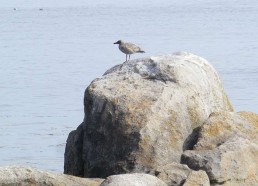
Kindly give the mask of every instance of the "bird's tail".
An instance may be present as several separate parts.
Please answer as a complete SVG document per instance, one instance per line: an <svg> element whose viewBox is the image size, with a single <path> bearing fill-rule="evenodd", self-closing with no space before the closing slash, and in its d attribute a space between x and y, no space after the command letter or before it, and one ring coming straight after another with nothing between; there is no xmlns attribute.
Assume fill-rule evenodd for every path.
<svg viewBox="0 0 258 186"><path fill-rule="evenodd" d="M145 51L141 50L139 50L138 53L145 53Z"/></svg>

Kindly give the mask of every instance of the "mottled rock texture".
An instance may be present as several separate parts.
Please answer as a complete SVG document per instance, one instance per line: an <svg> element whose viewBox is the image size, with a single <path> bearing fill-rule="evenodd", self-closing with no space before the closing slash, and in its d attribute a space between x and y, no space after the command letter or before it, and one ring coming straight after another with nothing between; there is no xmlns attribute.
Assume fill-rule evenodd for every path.
<svg viewBox="0 0 258 186"><path fill-rule="evenodd" d="M187 184L192 186L196 185L200 184L199 185L203 184L203 186L209 185L209 179L207 175L204 171L194 171L190 169L187 165L183 165L178 163L172 163L167 165L159 167L155 170L155 174L154 175L164 182L169 186L182 186L187 180ZM193 183L194 183L196 184L192 184ZM196 175L196 179L195 177Z"/></svg>
<svg viewBox="0 0 258 186"><path fill-rule="evenodd" d="M133 174L123 174L110 176L99 186L166 186L168 185L154 176L147 174L135 173Z"/></svg>
<svg viewBox="0 0 258 186"><path fill-rule="evenodd" d="M183 185L184 186L210 186L210 182L208 177L205 171L200 170L198 171L192 171L187 178Z"/></svg>
<svg viewBox="0 0 258 186"><path fill-rule="evenodd" d="M219 113L213 113L200 129L199 132L199 137L193 150L189 150L185 151L182 157L182 162L188 165L191 169L198 170L204 170L208 175L210 180L213 185L228 185L241 186L243 185L254 186L258 185L258 129L255 123L257 114L245 112L243 113L221 112Z"/></svg>
<svg viewBox="0 0 258 186"><path fill-rule="evenodd" d="M192 170L186 165L184 165L177 163L172 163L170 164L158 167L155 171L155 173L154 175L165 182L169 186L179 186L183 184L188 176Z"/></svg>
<svg viewBox="0 0 258 186"><path fill-rule="evenodd" d="M240 111L242 112L238 112L238 116L239 115L243 118L245 119L251 124L257 128L258 128L258 114L252 112Z"/></svg>
<svg viewBox="0 0 258 186"><path fill-rule="evenodd" d="M224 143L231 138L238 136L241 137L248 139L253 142L258 144L258 127L248 121L245 117L240 114L231 112L218 112L220 113L215 113L211 114L209 118L200 129L199 136L197 143L194 147L195 150L213 149L219 146ZM247 114L246 112L245 115Z"/></svg>
<svg viewBox="0 0 258 186"><path fill-rule="evenodd" d="M78 177L62 174L52 173L35 169L34 168L26 167L9 166L5 167L0 167L0 185L3 186L99 186L103 180L99 179L80 178Z"/></svg>
<svg viewBox="0 0 258 186"><path fill-rule="evenodd" d="M87 177L106 177L110 175L132 172L143 172L147 173L155 171L157 167L163 166L175 162L179 163L183 150L190 149L196 142L194 129L200 126L209 116L212 112L229 111L233 110L226 95L217 73L211 65L204 59L195 55L187 53L178 53L167 55L140 59L126 62L121 65L117 65L109 70L100 78L94 80L88 87L85 92L84 104L85 116L83 123L76 130L71 132L68 138L65 154L65 160L64 173L69 174Z"/></svg>

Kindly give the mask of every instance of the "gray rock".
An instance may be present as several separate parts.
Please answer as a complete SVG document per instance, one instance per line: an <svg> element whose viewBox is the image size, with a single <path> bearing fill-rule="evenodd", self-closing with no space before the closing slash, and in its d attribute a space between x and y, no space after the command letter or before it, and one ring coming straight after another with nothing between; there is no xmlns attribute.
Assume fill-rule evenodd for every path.
<svg viewBox="0 0 258 186"><path fill-rule="evenodd" d="M85 91L84 104L85 116L84 121L80 127L69 135L65 153L65 173L79 176L90 177L106 177L110 175L132 172L143 172L147 173L152 172L158 167L174 162L180 162L180 158L183 150L191 148L194 143L193 136L190 135L194 129L202 124L212 112L225 111L231 111L232 109L219 78L215 70L207 61L200 57L187 53L179 53L169 55L147 58L125 62L124 64L116 66L107 71L102 77L94 80Z"/></svg>
<svg viewBox="0 0 258 186"><path fill-rule="evenodd" d="M186 165L181 164L177 163L172 163L167 165L159 167L155 170L155 176L159 178L159 179L163 181L169 186L179 186L183 184L188 176L190 174L192 170Z"/></svg>
<svg viewBox="0 0 258 186"><path fill-rule="evenodd" d="M182 163L186 163L191 169L198 170L205 170L214 186L218 184L239 186L246 185L252 186L258 185L257 174L258 176L258 160L257 156L258 152L258 139L257 114L245 112L238 113L228 112L220 112L211 114L208 120L200 128L197 142L192 151L185 151L182 157Z"/></svg>
<svg viewBox="0 0 258 186"><path fill-rule="evenodd" d="M172 163L167 165L159 167L157 169L155 172L155 176L156 176L161 180L165 182L168 186L182 186L183 184L190 185L202 185L203 183L203 186L209 185L209 179L207 175L204 171L194 171L192 170L186 165L181 164L177 163ZM186 181L187 183L187 184L185 183Z"/></svg>
<svg viewBox="0 0 258 186"><path fill-rule="evenodd" d="M3 186L13 186L17 185L22 186L99 186L100 184L103 180L101 179L97 179L81 178L73 176L61 174L47 172L28 167L8 166L6 167L0 167L0 185Z"/></svg>
<svg viewBox="0 0 258 186"><path fill-rule="evenodd" d="M166 186L168 185L154 176L146 174L136 173L132 174L125 174L109 176L104 182L102 182L100 186Z"/></svg>
<svg viewBox="0 0 258 186"><path fill-rule="evenodd" d="M240 186L244 185L253 186L257 186L258 184L257 180L258 170L258 160L257 156L258 152L258 145L255 144L246 139L237 136L229 139L225 142L217 147L211 150L186 150L182 156L182 162L188 165L191 169L198 170L203 170L207 173L212 184L217 185L229 185Z"/></svg>

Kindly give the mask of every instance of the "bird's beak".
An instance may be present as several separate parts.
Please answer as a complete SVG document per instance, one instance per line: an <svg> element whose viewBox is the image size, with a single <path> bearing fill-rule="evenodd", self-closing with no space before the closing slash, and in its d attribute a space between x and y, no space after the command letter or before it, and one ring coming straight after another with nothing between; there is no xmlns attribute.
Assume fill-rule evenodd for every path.
<svg viewBox="0 0 258 186"><path fill-rule="evenodd" d="M112 43L114 44L118 44L118 42L114 42L116 43Z"/></svg>

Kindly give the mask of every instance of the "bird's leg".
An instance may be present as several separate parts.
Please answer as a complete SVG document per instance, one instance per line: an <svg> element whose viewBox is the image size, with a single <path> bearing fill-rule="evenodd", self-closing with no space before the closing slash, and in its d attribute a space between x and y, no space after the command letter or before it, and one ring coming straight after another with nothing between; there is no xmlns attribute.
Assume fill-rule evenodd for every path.
<svg viewBox="0 0 258 186"><path fill-rule="evenodd" d="M127 53L126 55L126 62L127 60Z"/></svg>
<svg viewBox="0 0 258 186"><path fill-rule="evenodd" d="M130 53L129 55L129 61L130 59Z"/></svg>

